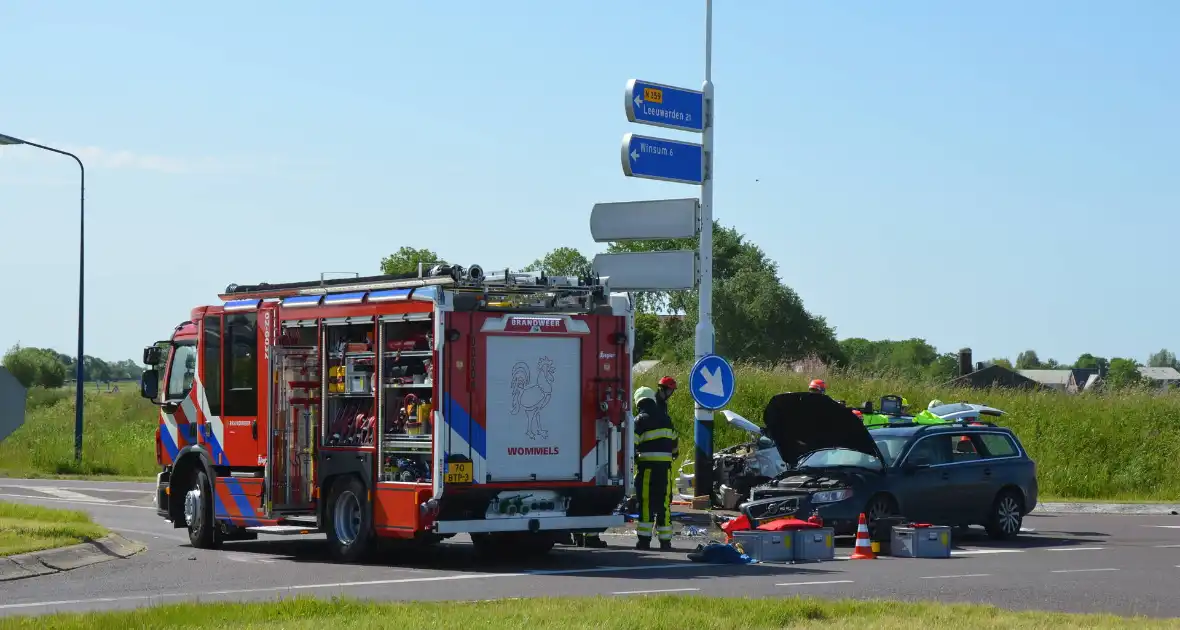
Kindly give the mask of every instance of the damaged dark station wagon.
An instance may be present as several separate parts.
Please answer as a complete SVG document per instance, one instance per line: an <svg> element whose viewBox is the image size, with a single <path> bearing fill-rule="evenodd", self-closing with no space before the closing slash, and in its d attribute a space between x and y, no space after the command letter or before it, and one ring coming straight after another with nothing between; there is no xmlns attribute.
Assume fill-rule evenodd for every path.
<svg viewBox="0 0 1180 630"><path fill-rule="evenodd" d="M951 422L933 425L897 423L869 430L851 410L826 395L804 392L774 395L764 410L764 430L790 468L770 481L752 489L751 498L738 509L755 523L790 516L805 519L815 512L840 535L854 532L862 512L875 536L877 521L899 516L910 521L962 527L981 524L993 539L1007 539L1019 534L1023 518L1037 506L1036 465L1012 431L986 422Z"/></svg>

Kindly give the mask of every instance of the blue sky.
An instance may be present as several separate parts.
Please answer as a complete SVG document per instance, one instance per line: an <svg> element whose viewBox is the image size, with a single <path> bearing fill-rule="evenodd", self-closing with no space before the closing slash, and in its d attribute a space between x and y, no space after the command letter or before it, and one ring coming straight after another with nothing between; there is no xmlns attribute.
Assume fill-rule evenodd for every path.
<svg viewBox="0 0 1180 630"><path fill-rule="evenodd" d="M429 247L461 264L520 267L556 245L598 251L588 232L592 203L696 195L695 187L625 178L619 164L619 140L627 131L688 140L687 134L626 123L621 92L630 77L697 88L703 79L703 2L536 1L356 2L338 6L302 1L171 3L8 0L0 10L0 132L80 152L87 164L87 353L110 359L134 357L230 283L315 279L321 271L377 272L379 258L404 244ZM980 359L1035 348L1041 356L1071 361L1082 352L1144 359L1162 346L1177 350L1174 241L1180 225L1176 146L1180 146L1180 3L1157 1L837 2L717 1L714 18L716 113L715 213L763 247L811 311L826 316L841 337L925 338L945 352L969 345ZM0 312L0 344L47 345L72 354L76 324L77 168L67 159L16 146L0 150L0 263L9 296Z"/></svg>

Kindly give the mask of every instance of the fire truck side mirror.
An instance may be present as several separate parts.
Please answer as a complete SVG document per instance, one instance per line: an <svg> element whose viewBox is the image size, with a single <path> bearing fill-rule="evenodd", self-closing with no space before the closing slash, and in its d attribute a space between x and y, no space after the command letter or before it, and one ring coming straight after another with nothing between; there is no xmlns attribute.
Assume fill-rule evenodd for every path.
<svg viewBox="0 0 1180 630"><path fill-rule="evenodd" d="M143 355L143 364L151 366L155 366L160 364L162 357L162 348L156 345L155 345L144 348Z"/></svg>
<svg viewBox="0 0 1180 630"><path fill-rule="evenodd" d="M155 369L149 369L142 372L141 383L141 396L151 401L156 402L159 391L159 372Z"/></svg>

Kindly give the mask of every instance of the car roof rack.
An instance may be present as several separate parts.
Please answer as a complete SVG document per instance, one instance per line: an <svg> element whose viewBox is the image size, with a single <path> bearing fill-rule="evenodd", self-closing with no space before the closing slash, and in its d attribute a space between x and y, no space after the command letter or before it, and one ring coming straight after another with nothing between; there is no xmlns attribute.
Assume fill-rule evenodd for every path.
<svg viewBox="0 0 1180 630"><path fill-rule="evenodd" d="M903 428L917 427L922 428L957 427L970 426L977 426L996 427L997 425L988 421L956 419L936 424L919 423L911 420L910 421L892 422L886 424L870 427L870 429Z"/></svg>

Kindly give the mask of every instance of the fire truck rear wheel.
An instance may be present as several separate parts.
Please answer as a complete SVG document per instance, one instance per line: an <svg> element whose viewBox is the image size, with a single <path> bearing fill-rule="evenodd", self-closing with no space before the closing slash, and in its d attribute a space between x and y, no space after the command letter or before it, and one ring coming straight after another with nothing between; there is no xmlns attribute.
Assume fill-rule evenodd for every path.
<svg viewBox="0 0 1180 630"><path fill-rule="evenodd" d="M211 484L204 470L198 468L192 476L192 482L184 497L184 515L190 541L193 547L203 549L211 549L217 547L221 542L216 535L216 528L214 520Z"/></svg>
<svg viewBox="0 0 1180 630"><path fill-rule="evenodd" d="M368 550L372 537L372 529L368 510L366 508L367 494L361 481L352 475L337 480L333 485L327 509L327 536L331 554L335 560L343 562L355 562Z"/></svg>

